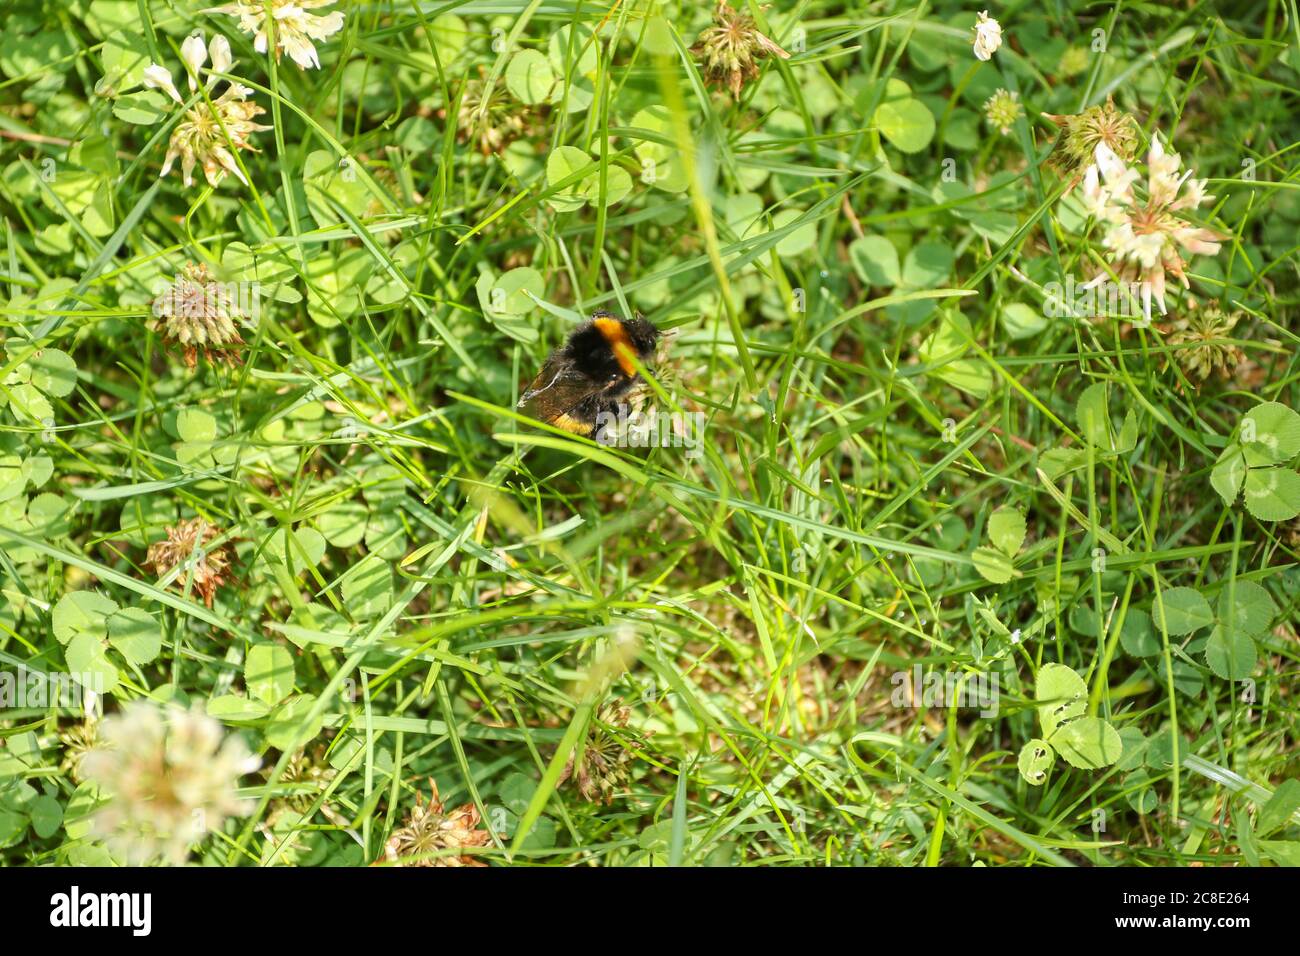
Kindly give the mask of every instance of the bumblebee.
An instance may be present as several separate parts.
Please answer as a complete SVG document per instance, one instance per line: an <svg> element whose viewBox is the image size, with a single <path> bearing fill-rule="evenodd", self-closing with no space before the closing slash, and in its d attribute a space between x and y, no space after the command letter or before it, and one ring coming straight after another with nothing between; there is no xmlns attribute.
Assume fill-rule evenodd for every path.
<svg viewBox="0 0 1300 956"><path fill-rule="evenodd" d="M617 416L619 404L644 384L636 365L646 366L654 355L661 334L655 326L639 314L629 320L604 311L596 311L588 321L571 333L564 345L551 353L541 371L522 395L517 407L529 416L574 434L595 438L605 416Z"/></svg>

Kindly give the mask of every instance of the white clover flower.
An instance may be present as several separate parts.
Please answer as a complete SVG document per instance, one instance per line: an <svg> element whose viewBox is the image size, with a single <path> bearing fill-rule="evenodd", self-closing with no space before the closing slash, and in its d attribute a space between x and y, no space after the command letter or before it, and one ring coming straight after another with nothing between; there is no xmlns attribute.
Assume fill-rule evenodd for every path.
<svg viewBox="0 0 1300 956"><path fill-rule="evenodd" d="M210 88L216 83L218 78L210 73L225 73L233 63L233 59L229 42L223 35L218 34L205 46L202 31L197 31L183 41L181 47L182 58L188 67L188 79L190 91L195 91L197 87L196 77L211 56L212 66L205 87Z"/></svg>
<svg viewBox="0 0 1300 956"><path fill-rule="evenodd" d="M974 29L975 35L973 50L975 57L982 61L988 61L1000 47L1002 43L1002 29L998 21L989 17L987 11L980 11L978 21Z"/></svg>
<svg viewBox="0 0 1300 956"><path fill-rule="evenodd" d="M702 58L702 70L708 82L726 86L738 100L744 85L760 77L760 61L773 56L786 60L791 55L759 30L754 18L748 13L734 10L726 0L721 0L715 8L712 24L700 34L691 51Z"/></svg>
<svg viewBox="0 0 1300 956"><path fill-rule="evenodd" d="M143 71L143 83L146 88L153 89L162 89L178 103L184 103L174 84L171 72L161 65L151 62Z"/></svg>
<svg viewBox="0 0 1300 956"><path fill-rule="evenodd" d="M1127 218L1123 208L1134 203L1132 188L1140 177L1136 171L1128 168L1120 157L1105 143L1099 143L1094 149L1094 162L1085 170L1082 196L1085 206L1092 216L1119 224Z"/></svg>
<svg viewBox="0 0 1300 956"><path fill-rule="evenodd" d="M178 865L187 859L191 846L222 826L227 818L246 814L251 807L235 793L240 776L257 770L261 762L237 735L224 736L219 722L196 710L186 711L174 705L164 708L146 700L127 703L120 713L106 717L98 725L98 745L80 760L83 777L96 784L108 802L94 813L93 827L120 858L133 865L159 861Z"/></svg>
<svg viewBox="0 0 1300 956"><path fill-rule="evenodd" d="M337 10L323 16L312 14L309 10L332 5L336 0L269 0L276 43L275 54L277 62L285 51L301 69L319 68L320 64L314 41L324 41L342 28L345 14ZM254 34L254 49L261 54L267 52L269 45L266 0L236 0L230 3L203 11L207 13L222 13L237 17L241 31Z"/></svg>
<svg viewBox="0 0 1300 956"><path fill-rule="evenodd" d="M1184 287L1189 287L1182 251L1192 255L1218 255L1222 238L1211 229L1195 226L1174 213L1197 208L1215 198L1205 193L1206 181L1191 179L1192 170L1180 174L1182 163L1180 155L1166 151L1158 133L1153 138L1148 154L1145 199L1139 198L1135 189L1142 178L1137 170L1129 168L1105 142L1096 145L1093 163L1085 171L1082 192L1084 207L1104 228L1102 243L1121 277L1147 282L1163 314L1166 310L1166 272L1180 280ZM1097 283L1105 278L1104 274L1092 280Z"/></svg>
<svg viewBox="0 0 1300 956"><path fill-rule="evenodd" d="M229 41L224 35L216 35L209 45L209 52L212 62L211 70L215 73L226 73L234 62ZM209 84L215 82L215 77L209 76Z"/></svg>
<svg viewBox="0 0 1300 956"><path fill-rule="evenodd" d="M231 150L255 150L249 141L250 133L272 129L252 121L265 110L247 99L254 91L232 80L217 99L202 98L190 108L172 133L160 176L167 176L177 159L181 160L182 179L187 187L194 185L193 171L196 165L201 165L207 182L215 188L228 172L244 184L248 183ZM195 33L182 42L182 57L187 67L191 91L197 89L196 76L210 56L212 64L204 89L212 89L219 79L212 72L228 72L233 62L229 42L224 36L217 35L205 48L202 33ZM177 91L170 72L156 63L145 69L145 86L166 90L177 103L184 102Z"/></svg>
<svg viewBox="0 0 1300 956"><path fill-rule="evenodd" d="M1185 182L1182 195L1170 204L1170 209L1176 211L1183 209L1194 209L1208 201L1212 201L1213 197L1207 195L1205 191L1207 180L1196 180L1188 178Z"/></svg>
<svg viewBox="0 0 1300 956"><path fill-rule="evenodd" d="M191 93L197 89L196 78L198 71L206 61L208 54L201 32L197 32L187 37L181 44L181 57L188 66L187 77Z"/></svg>

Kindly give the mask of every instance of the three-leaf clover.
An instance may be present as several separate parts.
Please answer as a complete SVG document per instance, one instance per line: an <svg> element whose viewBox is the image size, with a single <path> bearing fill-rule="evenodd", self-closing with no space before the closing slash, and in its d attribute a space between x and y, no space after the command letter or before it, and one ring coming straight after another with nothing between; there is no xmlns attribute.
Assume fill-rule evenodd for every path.
<svg viewBox="0 0 1300 956"><path fill-rule="evenodd" d="M1232 440L1220 455L1211 472L1211 483L1226 505L1231 506L1241 495L1249 512L1258 519L1268 521L1284 521L1300 516L1300 474L1284 464L1300 454L1300 414L1277 402L1268 402L1256 406L1244 416Z"/></svg>
<svg viewBox="0 0 1300 956"><path fill-rule="evenodd" d="M1210 626L1214 626L1205 645L1205 663L1217 677L1229 680L1244 680L1253 672L1257 657L1255 640L1267 631L1276 613L1276 607L1267 590L1258 583L1248 580L1234 580L1223 584L1219 593L1217 611L1198 590L1188 587L1177 587L1163 591L1153 604L1152 618L1156 626L1172 637L1184 637Z"/></svg>
<svg viewBox="0 0 1300 956"><path fill-rule="evenodd" d="M1116 763L1124 753L1123 741L1114 727L1104 719L1086 715L1087 685L1072 668L1049 662L1038 671L1035 697L1042 736L1026 743L1019 753L1018 768L1022 777L1031 785L1038 786L1044 783L1058 753L1071 766L1081 769L1098 769Z"/></svg>
<svg viewBox="0 0 1300 956"><path fill-rule="evenodd" d="M73 359L65 352L53 347L32 348L30 343L16 338L5 344L5 352L10 364L18 363L3 379L4 388L0 390L0 408L7 407L19 422L52 428L54 411L50 398L66 398L75 388L77 380L77 367Z"/></svg>
<svg viewBox="0 0 1300 956"><path fill-rule="evenodd" d="M154 616L139 608L121 608L111 599L94 591L83 590L68 593L55 604L52 615L54 637L64 646L65 660L73 679L103 695L118 688L120 667L108 653L115 650L130 665L141 666L154 660L161 652L162 636L158 621Z"/></svg>

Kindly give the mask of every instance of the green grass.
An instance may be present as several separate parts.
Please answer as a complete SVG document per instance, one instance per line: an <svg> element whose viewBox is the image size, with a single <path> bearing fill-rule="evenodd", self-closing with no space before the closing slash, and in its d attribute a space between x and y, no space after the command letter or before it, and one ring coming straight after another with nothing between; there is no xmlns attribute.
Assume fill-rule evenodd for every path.
<svg viewBox="0 0 1300 956"><path fill-rule="evenodd" d="M257 52L235 19L187 3L22 3L7 15L0 76L0 671L80 672L87 661L115 686L104 711L139 697L206 708L263 759L240 783L248 809L194 845L190 859L218 865L368 865L435 782L448 809L470 803L493 834L472 856L491 865L1269 865L1300 859L1296 734L1299 499L1289 486L1300 444L1300 408L1296 359L1300 25L1295 3L1007 6L994 10L1006 42L987 64L971 54L974 13L955 3L788 2L741 5L791 57L766 57L735 100L692 48L712 15L703 3L555 1L351 5L313 72ZM1110 98L1137 121L1141 162L1156 132L1216 198L1186 216L1225 237L1219 254L1186 255L1190 290L1170 280L1169 312L1151 324L1048 310L1050 284L1119 268L1049 156L1058 128L1040 114L1077 114ZM578 321L598 308L645 315L674 336L647 400L706 421L698 458L679 447L611 448L542 427L514 409L522 389ZM111 852L86 823L100 796L69 762L76 712L14 706L0 710L0 859L9 864L109 862ZM179 45L194 28L225 35L265 125L237 155L250 184L157 177L180 111L138 85L147 61L165 64L187 100ZM156 293L189 261L258 298L233 365L200 356L196 369L148 323ZM180 520L199 516L215 527L232 563L209 608L192 566L160 574L145 555ZM915 672L995 683L995 714L897 695ZM1176 333L1214 305L1239 319L1212 341L1231 368L1199 378L1208 348ZM1016 92L1025 110L1006 136L984 123L982 104L999 88ZM131 644L119 611L64 618L90 591L145 614ZM617 764L607 803L583 793L572 759ZM1215 466L1244 448L1253 469L1232 501ZM1048 739L1056 761L1032 784L1017 762L1034 740ZM1070 708L1081 756L1044 719L1054 703ZM1050 693L1057 664L1073 670L1083 690L1073 702ZM1278 502L1251 496L1276 478Z"/></svg>

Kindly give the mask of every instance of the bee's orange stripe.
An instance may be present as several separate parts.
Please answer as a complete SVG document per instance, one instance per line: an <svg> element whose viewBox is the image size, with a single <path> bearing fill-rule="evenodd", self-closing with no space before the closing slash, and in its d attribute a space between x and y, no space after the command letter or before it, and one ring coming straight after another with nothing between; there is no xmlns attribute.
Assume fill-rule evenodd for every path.
<svg viewBox="0 0 1300 956"><path fill-rule="evenodd" d="M591 426L578 420L573 418L567 414L561 413L554 418L550 423L556 427L568 432L581 435L585 435L591 431Z"/></svg>
<svg viewBox="0 0 1300 956"><path fill-rule="evenodd" d="M635 350L621 322L615 319L605 318L598 318L594 320L594 325L611 346L620 367L629 377L634 376L637 372L634 360Z"/></svg>

